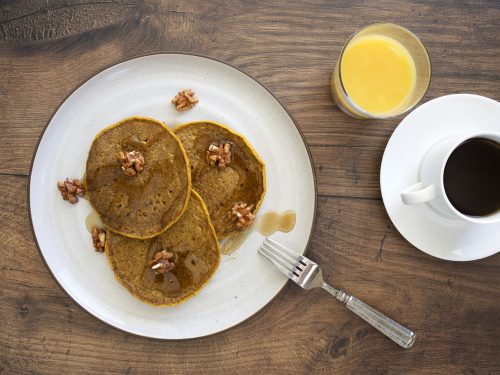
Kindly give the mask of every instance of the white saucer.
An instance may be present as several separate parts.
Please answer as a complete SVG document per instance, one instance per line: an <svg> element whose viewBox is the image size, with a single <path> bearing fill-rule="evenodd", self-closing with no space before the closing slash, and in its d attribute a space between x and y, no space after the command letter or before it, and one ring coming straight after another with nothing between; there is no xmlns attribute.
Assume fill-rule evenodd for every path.
<svg viewBox="0 0 500 375"><path fill-rule="evenodd" d="M441 216L425 204L410 206L403 205L400 194L403 189L417 182L420 163L426 153L434 143L446 137L480 131L491 132L500 132L500 103L481 96L466 94L458 94L440 97L423 104L408 115L395 130L386 147L382 160L380 176L381 191L384 204L390 218L397 229L411 244L428 254L443 259L457 261L467 261L479 259L492 255L500 251L500 223L492 224L473 224L445 218Z"/></svg>

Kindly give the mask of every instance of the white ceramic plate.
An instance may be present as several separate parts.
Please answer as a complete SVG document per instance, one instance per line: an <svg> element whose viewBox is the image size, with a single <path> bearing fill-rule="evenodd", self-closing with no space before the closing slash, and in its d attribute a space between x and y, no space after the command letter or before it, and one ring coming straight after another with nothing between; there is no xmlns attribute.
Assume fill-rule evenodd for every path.
<svg viewBox="0 0 500 375"><path fill-rule="evenodd" d="M500 132L500 103L481 96L466 94L458 94L440 97L422 105L409 114L398 126L387 144L382 161L380 177L381 191L385 207L394 225L405 238L417 248L433 256L446 260L465 261L480 259L500 251L500 224L475 224L444 218L426 204L410 206L404 205L400 196L401 191L407 187L418 182L419 167L424 156L434 143L451 136L481 132Z"/></svg>
<svg viewBox="0 0 500 375"><path fill-rule="evenodd" d="M220 266L207 286L195 297L180 305L169 308L157 308L144 304L133 297L116 281L104 254L94 252L84 221L91 208L86 200L73 205L62 200L56 186L56 181L69 177L79 177L83 175L89 147L95 135L103 128L129 116L147 116L166 122L170 127L190 121L207 119L226 124L247 137L267 165L267 192L259 212L294 210L298 216L295 228L290 234L278 233L273 237L304 253L311 234L316 208L316 188L312 162L301 134L284 107L260 84L244 73L226 64L200 56L177 54L160 54L140 57L119 63L98 73L75 90L58 109L47 126L41 138L33 160L29 188L30 211L33 229L42 257L60 285L77 303L97 318L119 329L143 336L166 339L182 339L206 336L229 328L252 316L274 298L287 281L269 262L256 252L263 237L254 230L239 249L230 256L223 256ZM181 88L193 88L199 98L199 104L191 111L177 112L169 101Z"/></svg>

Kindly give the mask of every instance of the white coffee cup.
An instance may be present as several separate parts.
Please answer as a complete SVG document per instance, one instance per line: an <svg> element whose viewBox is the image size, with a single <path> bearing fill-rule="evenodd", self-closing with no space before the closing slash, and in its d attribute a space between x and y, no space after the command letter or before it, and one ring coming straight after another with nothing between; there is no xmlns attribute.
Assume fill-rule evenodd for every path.
<svg viewBox="0 0 500 375"><path fill-rule="evenodd" d="M428 204L435 210L442 215L449 218L463 220L469 222L480 224L488 224L500 222L500 211L486 216L471 216L463 214L454 207L449 200L446 194L444 186L444 171L449 157L456 148L468 139L481 137L494 140L500 143L500 133L476 133L451 137L440 141L433 145L424 158L420 166L419 177L419 182L404 189L401 193L401 198L404 204L409 205L414 205L423 203Z"/></svg>

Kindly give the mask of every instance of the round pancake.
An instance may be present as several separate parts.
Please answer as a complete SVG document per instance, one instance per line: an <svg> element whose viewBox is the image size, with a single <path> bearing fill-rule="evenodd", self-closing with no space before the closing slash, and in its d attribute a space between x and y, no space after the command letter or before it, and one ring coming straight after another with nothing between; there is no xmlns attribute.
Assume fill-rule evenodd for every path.
<svg viewBox="0 0 500 375"><path fill-rule="evenodd" d="M136 297L147 303L158 306L166 306L178 304L197 293L207 282L214 273L220 261L220 251L219 244L206 207L200 196L192 189L188 207L182 216L171 228L154 238L141 240L127 237L108 231L105 246L107 257L118 281ZM174 253L175 267L172 271L157 275L148 263L158 250L167 250Z"/></svg>
<svg viewBox="0 0 500 375"><path fill-rule="evenodd" d="M107 226L115 232L135 238L150 238L162 232L178 220L186 208L190 197L191 183L188 158L183 147L173 132L161 123L153 119L138 117L133 117L124 120L105 129L96 136L90 149L86 167L86 189L89 200ZM120 151L140 151L144 157L143 171L134 176L125 175L117 156Z"/></svg>
<svg viewBox="0 0 500 375"><path fill-rule="evenodd" d="M217 123L206 121L199 121L184 124L174 128L174 132L182 142L190 161L193 187L200 194L207 206L215 229L219 238L228 237L239 232L229 214L235 203L244 202L250 205L254 205L254 213L256 213L263 199L265 192L265 166L263 162L249 143L242 135L234 132L225 126ZM232 143L232 162L222 169L208 165L206 158L207 150L211 144L219 145L221 141Z"/></svg>

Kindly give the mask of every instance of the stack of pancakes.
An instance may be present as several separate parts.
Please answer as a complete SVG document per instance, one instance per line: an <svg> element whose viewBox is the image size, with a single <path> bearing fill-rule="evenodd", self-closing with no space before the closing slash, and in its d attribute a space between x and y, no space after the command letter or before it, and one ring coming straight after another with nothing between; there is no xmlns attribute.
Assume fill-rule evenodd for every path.
<svg viewBox="0 0 500 375"><path fill-rule="evenodd" d="M140 300L154 305L165 306L177 304L196 294L207 282L214 273L220 261L219 240L240 232L229 212L236 203L243 202L254 206L254 215L262 201L265 191L265 169L264 164L249 143L242 136L219 124L206 121L188 123L171 130L161 123L150 118L134 117L126 119L103 130L94 138L87 161L85 185L90 202L106 225L107 229L105 249L110 264L119 282ZM232 160L224 169L212 166L206 161L207 149L213 144L224 143L232 144ZM135 176L125 175L117 158L117 153L138 151L145 157L142 171ZM173 253L174 269L164 273L157 273L151 266L150 260L158 252L163 250Z"/></svg>

